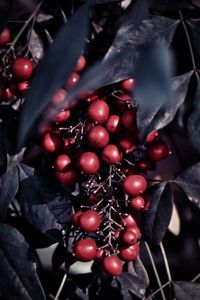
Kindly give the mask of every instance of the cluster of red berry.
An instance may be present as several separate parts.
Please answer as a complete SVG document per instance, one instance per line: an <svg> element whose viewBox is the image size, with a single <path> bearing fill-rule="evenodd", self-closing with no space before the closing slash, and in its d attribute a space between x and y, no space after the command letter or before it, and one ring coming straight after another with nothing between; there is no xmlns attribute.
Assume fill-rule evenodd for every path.
<svg viewBox="0 0 200 300"><path fill-rule="evenodd" d="M21 57L15 58L10 61L10 56L6 55L6 48L9 44L11 40L11 34L9 29L5 28L0 35L0 40L1 54L3 58L2 61L2 65L0 66L1 70L0 87L0 101L10 101L14 96L18 98L24 97L26 93L29 88L29 81L32 77L34 66L32 62L29 58Z"/></svg>
<svg viewBox="0 0 200 300"><path fill-rule="evenodd" d="M153 131L148 135L145 144L141 144L139 131L136 122L136 114L137 108L129 94L133 87L135 81L131 78L117 84L82 97L75 108L64 107L55 118L48 131L43 134L42 140L43 148L49 153L52 160L54 175L59 182L68 187L78 183L82 197L80 201L74 204L75 210L71 220L74 239L73 253L77 260L85 262L92 260L101 261L104 272L111 276L117 276L122 272L123 262L135 260L139 253L139 241L141 234L139 227L141 212L148 209L149 201L147 191L147 182L144 175L151 167L153 162L165 159L169 154L169 146L163 141L157 140L158 131ZM51 106L62 102L67 95L67 89L71 88L79 79L78 73L73 73L62 89L59 89L51 101ZM82 71L86 64L85 57L81 56L76 67L76 72Z"/></svg>

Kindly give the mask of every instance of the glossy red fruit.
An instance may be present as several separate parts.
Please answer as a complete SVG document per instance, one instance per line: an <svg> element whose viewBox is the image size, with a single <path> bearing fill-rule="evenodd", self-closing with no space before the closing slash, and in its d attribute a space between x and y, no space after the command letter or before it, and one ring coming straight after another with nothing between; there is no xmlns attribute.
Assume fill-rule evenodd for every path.
<svg viewBox="0 0 200 300"><path fill-rule="evenodd" d="M126 94L122 94L119 96L119 100L122 102L131 102L132 100L133 99L129 96L131 95Z"/></svg>
<svg viewBox="0 0 200 300"><path fill-rule="evenodd" d="M100 248L98 248L96 252L95 260L99 261L102 260L105 252L104 249Z"/></svg>
<svg viewBox="0 0 200 300"><path fill-rule="evenodd" d="M43 147L46 152L52 153L57 151L62 147L63 143L59 134L52 132L48 132L44 135L42 143Z"/></svg>
<svg viewBox="0 0 200 300"><path fill-rule="evenodd" d="M72 225L76 228L79 228L80 224L80 216L83 214L81 213L83 212L80 211L76 212L72 215L71 220Z"/></svg>
<svg viewBox="0 0 200 300"><path fill-rule="evenodd" d="M93 175L97 173L100 167L100 164L99 159L95 153L91 152L85 152L81 154L78 161L78 165L81 171L88 175Z"/></svg>
<svg viewBox="0 0 200 300"><path fill-rule="evenodd" d="M99 125L93 127L89 132L87 136L88 142L91 147L98 148L103 148L108 144L109 140L109 136L108 132L103 126Z"/></svg>
<svg viewBox="0 0 200 300"><path fill-rule="evenodd" d="M66 98L68 93L64 89L60 88L61 89L58 89L54 95L51 100L51 105L56 106L58 106L62 104L63 103L62 107L60 108L67 109L68 109L68 105L69 106L66 102L64 105L64 101Z"/></svg>
<svg viewBox="0 0 200 300"><path fill-rule="evenodd" d="M4 90L1 96L1 100L4 101L10 101L13 97L14 96L12 92L8 87L5 91Z"/></svg>
<svg viewBox="0 0 200 300"><path fill-rule="evenodd" d="M144 159L142 159L138 161L136 165L137 167L140 171L145 173L146 172L151 168L151 165L149 161Z"/></svg>
<svg viewBox="0 0 200 300"><path fill-rule="evenodd" d="M138 170L136 169L137 168L131 165L128 165L124 167L123 171L126 176L133 175L137 175L138 174Z"/></svg>
<svg viewBox="0 0 200 300"><path fill-rule="evenodd" d="M10 30L6 27L7 28L4 28L0 35L0 46L6 45L6 44L10 42L11 36Z"/></svg>
<svg viewBox="0 0 200 300"><path fill-rule="evenodd" d="M93 210L89 210L87 211L82 213L82 215L80 217L80 227L82 231L87 232L96 232L98 229L100 225L101 221L101 217L97 211Z"/></svg>
<svg viewBox="0 0 200 300"><path fill-rule="evenodd" d="M134 131L136 127L136 112L134 108L131 108L129 109L123 113L122 118L122 123L124 127L130 131Z"/></svg>
<svg viewBox="0 0 200 300"><path fill-rule="evenodd" d="M119 255L122 260L127 261L131 261L136 260L139 254L139 246L136 242L135 244L127 247L128 246L124 246L119 249Z"/></svg>
<svg viewBox="0 0 200 300"><path fill-rule="evenodd" d="M58 181L62 184L66 186L71 186L75 184L78 180L79 179L79 175L77 171L75 169L71 168L69 169L65 172L55 172L55 176Z"/></svg>
<svg viewBox="0 0 200 300"><path fill-rule="evenodd" d="M123 225L126 227L131 227L129 226L136 227L137 227L137 220L135 216L131 213L127 213L127 214L122 215Z"/></svg>
<svg viewBox="0 0 200 300"><path fill-rule="evenodd" d="M28 81L24 81L17 84L17 89L20 96L25 96L30 87L30 85Z"/></svg>
<svg viewBox="0 0 200 300"><path fill-rule="evenodd" d="M158 135L158 131L156 130L152 131L148 134L148 135L146 139L146 143L150 143L155 140Z"/></svg>
<svg viewBox="0 0 200 300"><path fill-rule="evenodd" d="M69 156L65 154L62 154L58 155L54 163L54 167L56 171L60 172L64 172L68 169L71 164L71 160Z"/></svg>
<svg viewBox="0 0 200 300"><path fill-rule="evenodd" d="M131 175L126 177L122 184L122 187L124 191L126 194L136 196L143 193L146 189L147 188L147 184L146 180L143 176L139 175Z"/></svg>
<svg viewBox="0 0 200 300"><path fill-rule="evenodd" d="M90 93L86 94L88 95L82 95L84 96L79 98L82 98L85 102L89 102L88 103L96 101L98 99L98 95L92 92Z"/></svg>
<svg viewBox="0 0 200 300"><path fill-rule="evenodd" d="M136 145L134 141L132 141L134 140L128 137L123 137L119 139L119 145L124 153L128 154L132 152L136 149Z"/></svg>
<svg viewBox="0 0 200 300"><path fill-rule="evenodd" d="M15 78L22 81L29 80L31 78L33 71L33 64L30 59L26 58L18 58L14 60L11 67L12 71L13 74Z"/></svg>
<svg viewBox="0 0 200 300"><path fill-rule="evenodd" d="M66 90L69 90L73 88L77 84L80 79L80 75L74 72L68 77L68 78L65 83L64 88L65 86Z"/></svg>
<svg viewBox="0 0 200 300"><path fill-rule="evenodd" d="M119 276L121 274L123 267L121 260L116 256L115 255L111 255L109 256L108 256L103 259L102 266L103 270L107 275L112 276Z"/></svg>
<svg viewBox="0 0 200 300"><path fill-rule="evenodd" d="M89 239L84 239L77 241L74 246L73 251L73 252L77 260L84 262L90 261L94 259L95 259L97 247L95 242L93 240Z"/></svg>
<svg viewBox="0 0 200 300"><path fill-rule="evenodd" d="M119 116L117 115L110 115L105 125L106 128L109 133L113 134L119 132L119 131L121 127L121 121Z"/></svg>
<svg viewBox="0 0 200 300"><path fill-rule="evenodd" d="M94 205L100 201L103 197L104 196L100 193L90 193L87 198L89 205Z"/></svg>
<svg viewBox="0 0 200 300"><path fill-rule="evenodd" d="M136 225L132 225L134 226L129 226L125 229L128 231L129 231L133 232L136 236L136 237L138 240L141 236L141 232L138 226Z"/></svg>
<svg viewBox="0 0 200 300"><path fill-rule="evenodd" d="M120 88L127 92L128 92L132 91L135 85L135 81L134 78L128 78L130 79L123 80L120 84Z"/></svg>
<svg viewBox="0 0 200 300"><path fill-rule="evenodd" d="M151 143L148 146L147 150L147 154L150 159L154 161L160 161L166 159L170 153L170 150L168 145L163 141L155 141Z"/></svg>
<svg viewBox="0 0 200 300"><path fill-rule="evenodd" d="M137 237L134 232L126 230L126 231L123 232L121 236L121 241L125 244L129 246L135 244L137 241Z"/></svg>
<svg viewBox="0 0 200 300"><path fill-rule="evenodd" d="M121 161L122 157L122 155L119 150L117 146L113 144L110 144L108 145L103 149L102 154L102 159L104 162L105 163L110 165L111 164L117 164Z"/></svg>
<svg viewBox="0 0 200 300"><path fill-rule="evenodd" d="M82 55L81 54L77 62L75 70L76 72L80 72L85 68L86 64L86 60L84 56Z"/></svg>
<svg viewBox="0 0 200 300"><path fill-rule="evenodd" d="M88 113L88 118L92 121L96 123L102 124L102 123L106 122L109 116L109 107L107 103L105 101L101 100L97 100L97 101L92 102L88 108L87 115Z"/></svg>
<svg viewBox="0 0 200 300"><path fill-rule="evenodd" d="M62 110L62 111L58 113L54 119L55 122L60 123L66 122L70 117L71 113L70 114L70 110Z"/></svg>
<svg viewBox="0 0 200 300"><path fill-rule="evenodd" d="M130 199L130 206L136 210L136 211L140 211L144 210L145 205L145 201L143 197L139 196L137 196L135 197Z"/></svg>
<svg viewBox="0 0 200 300"><path fill-rule="evenodd" d="M70 140L67 138L66 137L63 141L64 145L63 144L63 148L65 151L69 151L71 148Z"/></svg>

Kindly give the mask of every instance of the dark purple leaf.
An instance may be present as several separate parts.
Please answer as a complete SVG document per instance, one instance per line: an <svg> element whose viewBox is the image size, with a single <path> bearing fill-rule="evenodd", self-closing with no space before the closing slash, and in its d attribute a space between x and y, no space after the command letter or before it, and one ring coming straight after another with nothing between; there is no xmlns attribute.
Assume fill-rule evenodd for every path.
<svg viewBox="0 0 200 300"><path fill-rule="evenodd" d="M88 9L88 5L86 4L81 6L70 19L59 31L54 41L50 47L43 61L40 65L34 79L29 93L27 97L21 117L19 135L19 144L22 145L26 138L28 133L39 116L48 103L55 92L63 84L66 79L72 72L79 56L84 46L86 35L87 37Z"/></svg>
<svg viewBox="0 0 200 300"><path fill-rule="evenodd" d="M146 270L141 260L139 259L141 258L137 258L135 261L131 262L133 266L135 272L138 277L143 280L144 283L146 287L149 285L149 278Z"/></svg>
<svg viewBox="0 0 200 300"><path fill-rule="evenodd" d="M180 281L174 281L173 284L174 292L176 300L199 300L200 298L200 285L199 283L195 283Z"/></svg>
<svg viewBox="0 0 200 300"><path fill-rule="evenodd" d="M191 166L180 174L179 174L177 178L172 181L177 184L185 193L190 201L196 205L200 208L200 162Z"/></svg>
<svg viewBox="0 0 200 300"><path fill-rule="evenodd" d="M125 299L127 299L128 295L130 298L130 293L131 293L137 296L138 298L143 299L145 294L146 288L145 284L144 284L142 279L132 274L126 272L122 272L120 276L116 278L120 285L120 291L124 298Z"/></svg>
<svg viewBox="0 0 200 300"><path fill-rule="evenodd" d="M14 228L9 225L4 224L0 224L0 286L0 293L8 300L44 300L45 296L37 274L34 262L30 258L30 250L28 245L21 234Z"/></svg>
<svg viewBox="0 0 200 300"><path fill-rule="evenodd" d="M149 210L143 214L143 231L145 239L153 245L158 246L162 240L167 230L168 226L170 222L172 211L172 193L170 185L166 182L162 182L153 186L148 190L148 194L150 199L150 203Z"/></svg>

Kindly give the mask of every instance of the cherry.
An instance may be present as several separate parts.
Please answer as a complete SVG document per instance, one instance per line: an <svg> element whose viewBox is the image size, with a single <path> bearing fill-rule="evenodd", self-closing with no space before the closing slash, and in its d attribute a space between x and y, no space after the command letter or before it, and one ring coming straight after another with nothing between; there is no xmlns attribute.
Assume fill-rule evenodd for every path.
<svg viewBox="0 0 200 300"><path fill-rule="evenodd" d="M117 164L121 161L122 157L122 156L117 146L113 144L110 144L108 145L103 149L102 154L102 160L105 162L103 163L110 164Z"/></svg>
<svg viewBox="0 0 200 300"><path fill-rule="evenodd" d="M87 198L88 199L89 205L94 205L99 202L102 198L103 197L101 193L90 193Z"/></svg>
<svg viewBox="0 0 200 300"><path fill-rule="evenodd" d="M77 259L77 260L85 262L90 261L94 259L95 259L97 247L95 242L93 240L89 239L83 239L76 242L73 249L73 253L74 253Z"/></svg>
<svg viewBox="0 0 200 300"><path fill-rule="evenodd" d="M123 94L119 96L120 99L119 100L123 102L131 102L132 101L132 97L131 99L130 95L126 94Z"/></svg>
<svg viewBox="0 0 200 300"><path fill-rule="evenodd" d="M17 88L19 95L24 96L25 96L27 92L30 87L30 85L28 81L25 81L18 83Z"/></svg>
<svg viewBox="0 0 200 300"><path fill-rule="evenodd" d="M5 28L4 28L2 32L0 34L0 46L3 46L7 44L7 42L8 44L11 38L11 34L10 31L7 27Z"/></svg>
<svg viewBox="0 0 200 300"><path fill-rule="evenodd" d="M120 247L119 251L119 255L122 260L127 261L132 261L136 259L137 259L137 258L139 254L139 246L136 242L135 244L127 247L128 246L124 246Z"/></svg>
<svg viewBox="0 0 200 300"><path fill-rule="evenodd" d="M146 143L150 143L155 140L155 139L158 135L158 131L157 130L153 130L155 131L152 131L148 134L146 139Z"/></svg>
<svg viewBox="0 0 200 300"><path fill-rule="evenodd" d="M131 245L135 244L137 241L137 237L135 233L131 231L126 230L126 231L123 232L121 236L121 239L123 243L130 246Z"/></svg>
<svg viewBox="0 0 200 300"><path fill-rule="evenodd" d="M145 173L146 172L151 168L151 165L149 161L144 159L142 159L138 161L136 165L137 167L140 171Z"/></svg>
<svg viewBox="0 0 200 300"><path fill-rule="evenodd" d="M89 94L82 96L84 97L81 97L79 98L83 98L84 101L89 102L87 103L93 102L98 99L98 95L94 93L90 92L92 93L87 93Z"/></svg>
<svg viewBox="0 0 200 300"><path fill-rule="evenodd" d="M144 177L140 175L131 175L126 177L122 184L122 187L124 191L126 194L136 196L142 193L146 190L147 186L147 183Z"/></svg>
<svg viewBox="0 0 200 300"><path fill-rule="evenodd" d="M137 222L136 217L131 213L127 213L129 214L124 214L122 217L123 223L125 227L134 226L132 227L137 227Z"/></svg>
<svg viewBox="0 0 200 300"><path fill-rule="evenodd" d="M135 80L132 78L128 78L130 79L123 80L120 84L120 88L125 91L128 92L132 91L135 85Z"/></svg>
<svg viewBox="0 0 200 300"><path fill-rule="evenodd" d="M119 116L117 115L110 115L105 125L106 128L108 132L113 134L118 132L120 130L121 126L121 121Z"/></svg>
<svg viewBox="0 0 200 300"><path fill-rule="evenodd" d="M98 158L96 154L92 152L85 152L81 154L78 161L78 165L81 171L88 175L93 175L97 173L100 167L100 163Z"/></svg>
<svg viewBox="0 0 200 300"><path fill-rule="evenodd" d="M67 90L69 90L73 88L77 84L80 79L80 75L74 72L68 77L68 78L65 83L64 86L66 89Z"/></svg>
<svg viewBox="0 0 200 300"><path fill-rule="evenodd" d="M81 54L77 62L75 70L76 72L80 72L85 68L86 64L86 60L84 56L82 55Z"/></svg>
<svg viewBox="0 0 200 300"><path fill-rule="evenodd" d="M52 132L48 132L44 135L43 139L42 144L45 151L48 152L52 153L58 151L62 146L62 141L60 135L56 133Z"/></svg>
<svg viewBox="0 0 200 300"><path fill-rule="evenodd" d="M59 89L58 89L54 95L51 100L51 104L54 106L57 106L62 104L63 102L63 104L62 108L64 109L68 109L68 105L69 107L68 103L64 103L64 101L66 98L68 93L63 89L61 88Z"/></svg>
<svg viewBox="0 0 200 300"><path fill-rule="evenodd" d="M80 227L82 231L87 232L95 232L99 228L101 221L101 217L98 212L97 212L94 210L89 210L87 211L82 213L82 215L80 217Z"/></svg>
<svg viewBox="0 0 200 300"><path fill-rule="evenodd" d="M13 98L13 94L11 90L8 88L4 91L3 92L1 96L1 99L4 101L9 101Z"/></svg>
<svg viewBox="0 0 200 300"><path fill-rule="evenodd" d="M69 151L71 147L70 140L67 138L65 138L64 141L63 149L66 151Z"/></svg>
<svg viewBox="0 0 200 300"><path fill-rule="evenodd" d="M79 175L75 169L71 168L69 169L65 172L55 172L55 176L58 181L62 184L66 186L71 186L75 184L78 180L79 179Z"/></svg>
<svg viewBox="0 0 200 300"><path fill-rule="evenodd" d="M122 137L121 139L120 137L119 144L119 145L124 153L128 154L132 152L136 149L136 146L133 140L134 139L132 139L128 137Z"/></svg>
<svg viewBox="0 0 200 300"><path fill-rule="evenodd" d="M128 231L130 231L134 233L137 239L139 239L141 237L141 233L139 227L137 225L133 225L131 226L127 226L126 229Z"/></svg>
<svg viewBox="0 0 200 300"><path fill-rule="evenodd" d="M104 249L100 248L98 248L96 252L95 260L99 261L102 260L102 259L104 255L104 251L105 253Z"/></svg>
<svg viewBox="0 0 200 300"><path fill-rule="evenodd" d="M126 165L128 166L124 167L123 172L124 172L126 176L133 175L137 175L138 173L137 169L132 165Z"/></svg>
<svg viewBox="0 0 200 300"><path fill-rule="evenodd" d="M13 75L19 80L23 81L26 80L30 79L32 75L33 71L33 64L30 59L26 58L18 58L14 60L11 67Z"/></svg>
<svg viewBox="0 0 200 300"><path fill-rule="evenodd" d="M76 212L72 215L71 220L72 225L76 228L79 228L80 224L80 216L83 214L81 213L83 212L80 211Z"/></svg>
<svg viewBox="0 0 200 300"><path fill-rule="evenodd" d="M104 147L108 144L109 140L109 135L107 131L103 126L99 125L93 127L88 134L87 138L88 140L89 145L92 147L98 148L102 148Z"/></svg>
<svg viewBox="0 0 200 300"><path fill-rule="evenodd" d="M116 256L114 255L109 255L103 259L102 266L103 270L107 275L112 276L119 276L121 273L123 268L121 260Z"/></svg>
<svg viewBox="0 0 200 300"><path fill-rule="evenodd" d="M69 156L65 154L62 154L58 155L54 163L54 167L56 171L60 172L64 172L68 169L71 164L71 160Z"/></svg>
<svg viewBox="0 0 200 300"><path fill-rule="evenodd" d="M154 161L158 161L163 160L167 158L170 152L169 146L163 141L153 141L153 142L149 144L147 150L147 154L150 159Z"/></svg>
<svg viewBox="0 0 200 300"><path fill-rule="evenodd" d="M134 131L136 127L136 112L134 108L129 108L128 110L123 113L122 118L122 122L124 127L130 131Z"/></svg>
<svg viewBox="0 0 200 300"><path fill-rule="evenodd" d="M87 113L88 113L88 117L91 121L102 124L102 123L106 122L109 116L109 107L107 103L105 101L101 100L97 100L93 102L92 102L89 107Z"/></svg>
<svg viewBox="0 0 200 300"><path fill-rule="evenodd" d="M145 205L145 201L143 197L139 196L137 196L135 197L130 199L130 206L135 209L135 210L140 211L144 210Z"/></svg>
<svg viewBox="0 0 200 300"><path fill-rule="evenodd" d="M62 111L58 113L54 119L55 122L59 123L66 122L70 117L70 110L62 110Z"/></svg>

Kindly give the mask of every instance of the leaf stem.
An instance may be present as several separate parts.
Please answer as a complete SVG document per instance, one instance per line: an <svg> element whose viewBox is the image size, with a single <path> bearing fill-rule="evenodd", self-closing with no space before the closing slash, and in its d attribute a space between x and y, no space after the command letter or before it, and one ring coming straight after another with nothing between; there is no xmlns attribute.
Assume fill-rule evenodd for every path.
<svg viewBox="0 0 200 300"><path fill-rule="evenodd" d="M160 248L164 263L166 270L167 276L170 283L172 280L172 278L170 270L168 261L165 250L163 246L162 241L160 244Z"/></svg>
<svg viewBox="0 0 200 300"><path fill-rule="evenodd" d="M191 281L193 283L199 279L200 277L200 273L196 275Z"/></svg>
<svg viewBox="0 0 200 300"><path fill-rule="evenodd" d="M162 299L165 300L166 300L165 294L164 294L161 281L160 282L160 278L155 264L151 251L147 242L144 242L146 247L146 249L148 253L153 269L159 288L160 293L161 291Z"/></svg>
<svg viewBox="0 0 200 300"><path fill-rule="evenodd" d="M148 296L147 300L152 298L154 296L159 292L162 290L160 289L162 289L168 285L170 284L169 280L168 282L164 284L158 289L149 296Z"/></svg>
<svg viewBox="0 0 200 300"><path fill-rule="evenodd" d="M65 273L62 280L56 295L54 299L54 300L58 300L61 293L63 289L65 283L67 279L67 274Z"/></svg>

